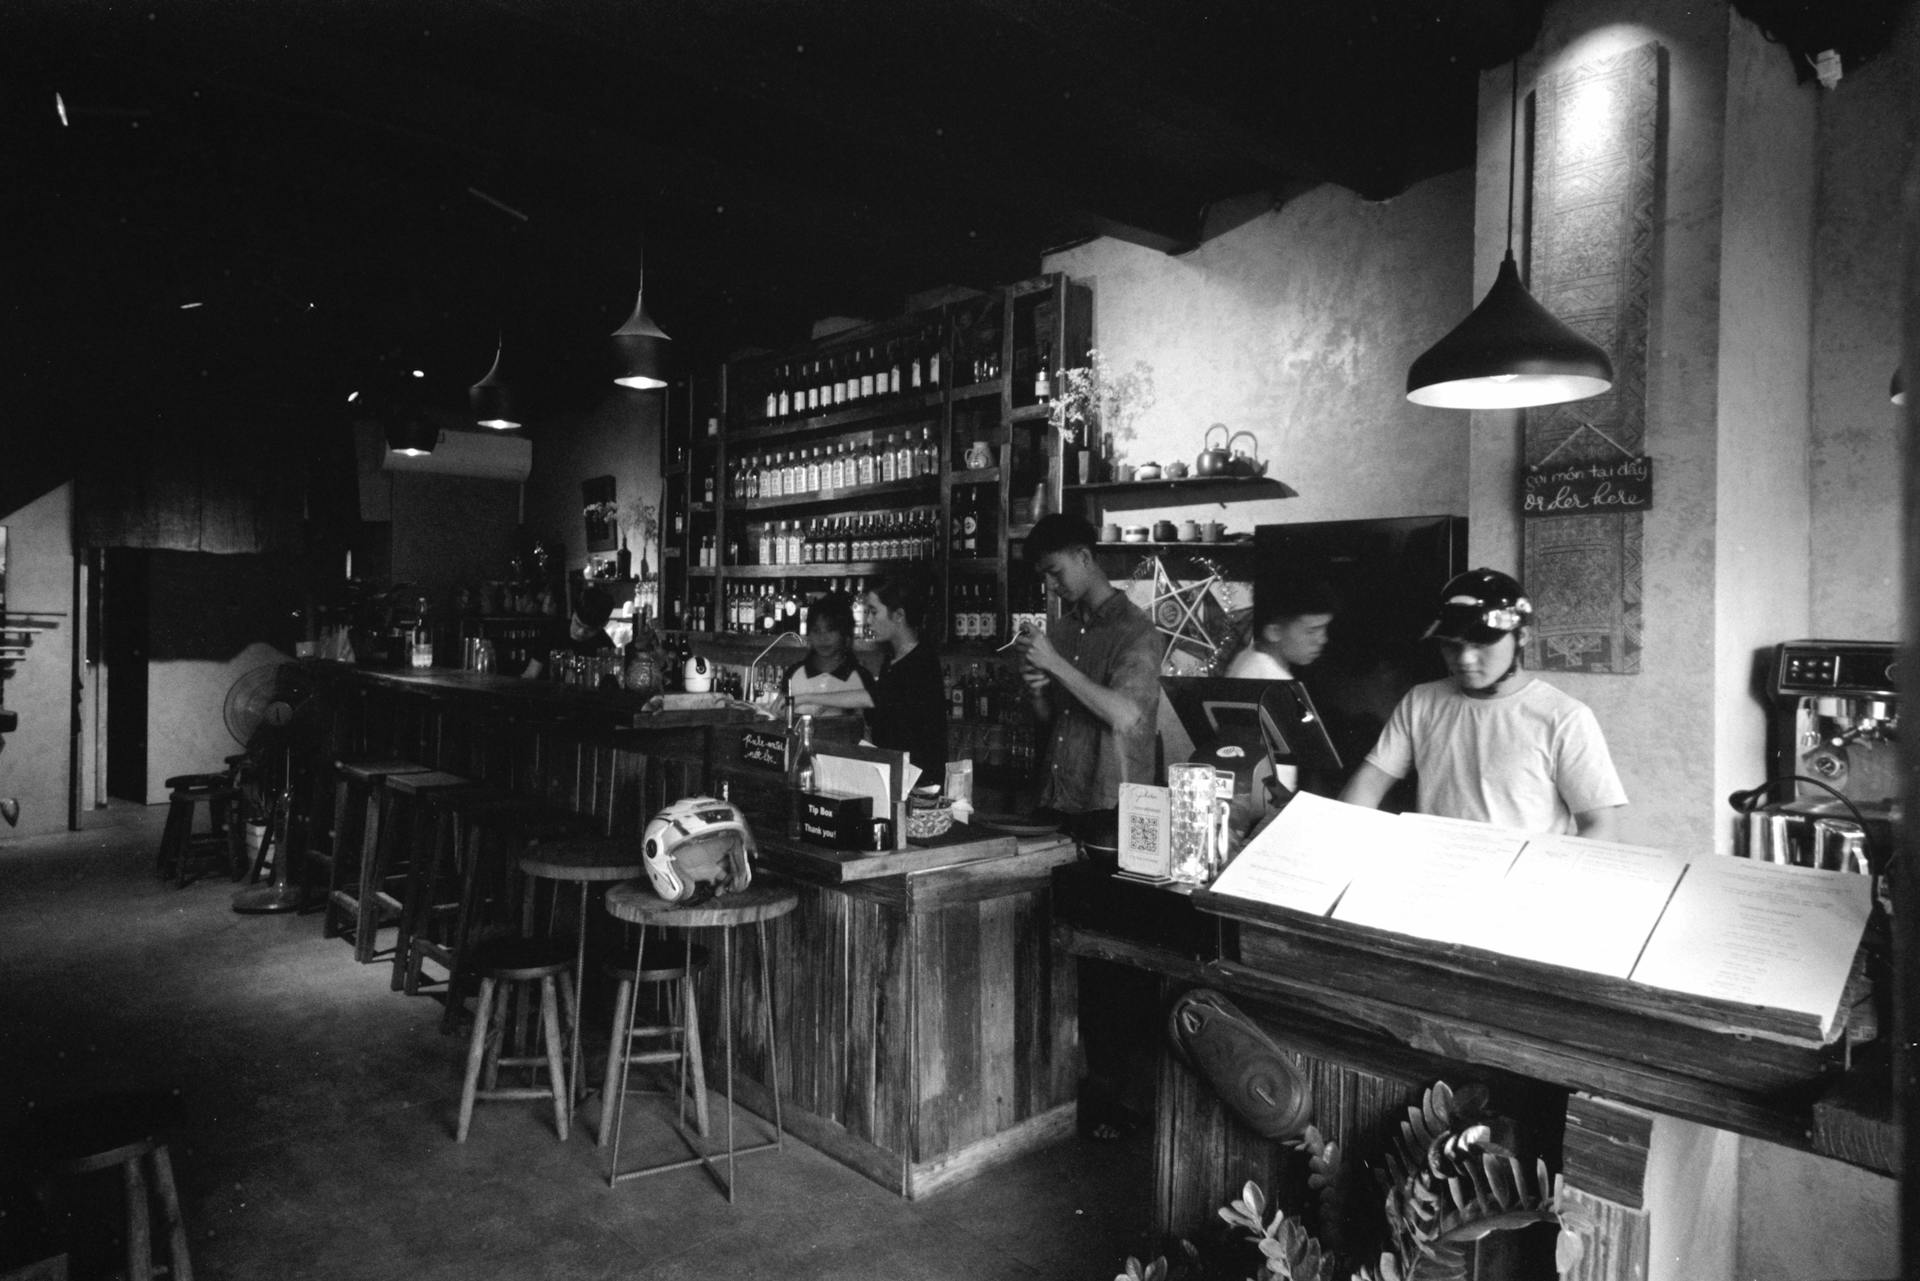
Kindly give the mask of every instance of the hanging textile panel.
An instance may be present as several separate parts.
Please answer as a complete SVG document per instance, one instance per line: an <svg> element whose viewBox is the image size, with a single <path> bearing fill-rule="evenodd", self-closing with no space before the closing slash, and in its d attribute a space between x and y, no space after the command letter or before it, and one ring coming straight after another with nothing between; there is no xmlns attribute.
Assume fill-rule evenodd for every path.
<svg viewBox="0 0 1920 1281"><path fill-rule="evenodd" d="M1614 386L1600 397L1526 411L1524 465L1616 462L1644 452L1649 308L1658 223L1664 54L1655 42L1618 54L1594 59L1544 78L1536 86L1529 281L1534 296L1555 315L1606 349L1615 367ZM1631 674L1640 669L1643 616L1641 513L1542 516L1524 521L1522 578L1537 608L1527 661L1536 670Z"/></svg>

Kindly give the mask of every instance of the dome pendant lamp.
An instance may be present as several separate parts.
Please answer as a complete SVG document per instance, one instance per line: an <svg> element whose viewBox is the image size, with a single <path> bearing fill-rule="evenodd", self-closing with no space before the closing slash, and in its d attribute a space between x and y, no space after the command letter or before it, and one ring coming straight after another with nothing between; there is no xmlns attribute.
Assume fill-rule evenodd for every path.
<svg viewBox="0 0 1920 1281"><path fill-rule="evenodd" d="M644 262L642 262L640 288L633 311L625 322L612 336L616 364L614 380L619 385L638 390L664 389L668 381L670 339L644 311Z"/></svg>
<svg viewBox="0 0 1920 1281"><path fill-rule="evenodd" d="M1612 386L1613 370L1606 352L1557 318L1530 295L1520 279L1513 249L1513 217L1517 162L1518 100L1517 56L1513 64L1510 117L1509 191L1506 253L1493 285L1474 312L1413 362L1408 374L1407 398L1414 403L1444 408L1505 409L1568 402L1600 394Z"/></svg>
<svg viewBox="0 0 1920 1281"><path fill-rule="evenodd" d="M469 404L479 426L496 430L514 430L524 425L517 411L512 387L503 375L504 336L497 341L495 361L483 379L469 387Z"/></svg>

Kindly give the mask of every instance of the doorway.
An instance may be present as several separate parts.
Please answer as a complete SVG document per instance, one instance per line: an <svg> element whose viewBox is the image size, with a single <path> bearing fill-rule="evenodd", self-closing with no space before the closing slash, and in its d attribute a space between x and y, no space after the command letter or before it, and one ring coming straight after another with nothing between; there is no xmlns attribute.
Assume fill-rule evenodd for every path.
<svg viewBox="0 0 1920 1281"><path fill-rule="evenodd" d="M109 798L147 803L149 621L151 617L151 554L144 549L110 548L101 553L98 628L102 657L108 674L108 695L105 701L106 737L106 792Z"/></svg>

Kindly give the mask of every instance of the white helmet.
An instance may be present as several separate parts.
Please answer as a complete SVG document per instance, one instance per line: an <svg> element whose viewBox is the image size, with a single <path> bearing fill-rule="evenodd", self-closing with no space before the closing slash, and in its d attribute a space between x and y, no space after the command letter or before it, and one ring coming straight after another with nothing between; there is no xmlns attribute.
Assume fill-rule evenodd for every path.
<svg viewBox="0 0 1920 1281"><path fill-rule="evenodd" d="M656 814L645 827L643 838L643 861L650 881L659 897L674 903L694 903L712 896L745 889L751 881L751 863L758 849L742 813L728 801L699 795L677 801Z"/></svg>

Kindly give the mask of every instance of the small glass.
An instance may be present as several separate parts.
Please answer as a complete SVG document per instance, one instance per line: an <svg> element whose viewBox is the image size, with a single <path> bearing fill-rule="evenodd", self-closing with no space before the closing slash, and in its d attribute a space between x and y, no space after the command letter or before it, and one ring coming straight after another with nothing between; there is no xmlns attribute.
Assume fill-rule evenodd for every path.
<svg viewBox="0 0 1920 1281"><path fill-rule="evenodd" d="M1171 875L1176 882L1197 885L1205 884L1214 874L1216 862L1218 786L1216 776L1218 772L1210 764L1184 763L1168 766L1168 782L1170 805Z"/></svg>

